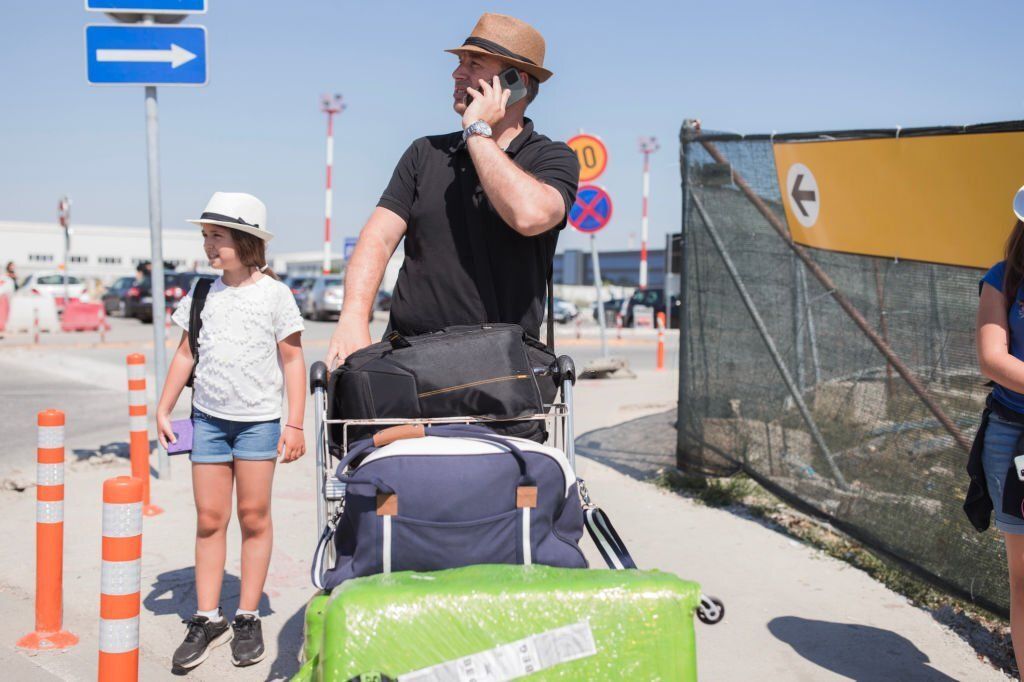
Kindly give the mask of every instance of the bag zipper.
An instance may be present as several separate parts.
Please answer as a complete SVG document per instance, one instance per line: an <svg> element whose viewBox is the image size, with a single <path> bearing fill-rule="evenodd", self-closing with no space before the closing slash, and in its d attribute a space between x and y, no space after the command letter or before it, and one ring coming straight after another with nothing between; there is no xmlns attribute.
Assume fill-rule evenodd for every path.
<svg viewBox="0 0 1024 682"><path fill-rule="evenodd" d="M506 376L476 381L454 386L429 391L418 394L417 398L424 398L459 390L498 382L514 380L521 380L530 378L531 374L516 374Z"/></svg>

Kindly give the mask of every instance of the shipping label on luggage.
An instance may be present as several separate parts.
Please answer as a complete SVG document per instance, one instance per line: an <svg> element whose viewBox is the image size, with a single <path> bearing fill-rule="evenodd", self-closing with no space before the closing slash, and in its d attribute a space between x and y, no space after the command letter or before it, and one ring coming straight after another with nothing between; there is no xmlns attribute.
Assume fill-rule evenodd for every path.
<svg viewBox="0 0 1024 682"><path fill-rule="evenodd" d="M399 682L503 682L516 679L559 664L595 655L597 650L588 620L536 634L508 644L399 676Z"/></svg>

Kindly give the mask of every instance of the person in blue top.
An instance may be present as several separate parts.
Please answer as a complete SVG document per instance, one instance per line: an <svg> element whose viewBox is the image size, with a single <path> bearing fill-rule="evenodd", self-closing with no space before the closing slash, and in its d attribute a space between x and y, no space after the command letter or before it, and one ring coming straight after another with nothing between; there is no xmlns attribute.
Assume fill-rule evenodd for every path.
<svg viewBox="0 0 1024 682"><path fill-rule="evenodd" d="M976 333L977 353L981 373L995 383L972 453L975 467L979 449L983 477L976 482L986 487L995 515L996 526L1004 535L1009 572L1011 605L1011 636L1019 669L1024 671L1024 508L1024 478L1014 462L1015 457L1024 453L1024 348L1024 213L1024 186L1016 194L1013 206L1017 221L1006 244L1005 259L992 267L981 280ZM979 531L988 524L988 507L984 508L984 522L977 521L968 507L972 502L970 494L965 509Z"/></svg>

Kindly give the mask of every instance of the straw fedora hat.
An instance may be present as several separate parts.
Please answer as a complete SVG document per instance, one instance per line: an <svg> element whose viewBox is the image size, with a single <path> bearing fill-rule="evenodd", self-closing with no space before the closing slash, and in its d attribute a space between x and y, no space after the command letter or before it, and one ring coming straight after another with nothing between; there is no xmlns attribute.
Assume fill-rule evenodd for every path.
<svg viewBox="0 0 1024 682"><path fill-rule="evenodd" d="M469 37L464 42L462 46L444 51L458 55L464 53L480 53L498 57L504 61L519 68L534 77L540 82L544 82L554 74L550 71L544 68L545 42L540 33L530 25L511 16L490 13L486 13L481 16Z"/></svg>
<svg viewBox="0 0 1024 682"><path fill-rule="evenodd" d="M226 227L248 233L267 241L274 237L266 228L266 208L262 201L250 194L244 193L214 192L199 219L187 219L187 222L195 224L212 224Z"/></svg>

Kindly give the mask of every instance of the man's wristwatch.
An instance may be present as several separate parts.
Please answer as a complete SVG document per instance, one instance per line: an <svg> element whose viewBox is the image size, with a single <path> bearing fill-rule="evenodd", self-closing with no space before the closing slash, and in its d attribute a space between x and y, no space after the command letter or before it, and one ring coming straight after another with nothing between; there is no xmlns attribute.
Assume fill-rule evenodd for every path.
<svg viewBox="0 0 1024 682"><path fill-rule="evenodd" d="M476 120L464 129L462 136L465 143L471 135L477 135L488 138L492 138L492 129L484 120Z"/></svg>

